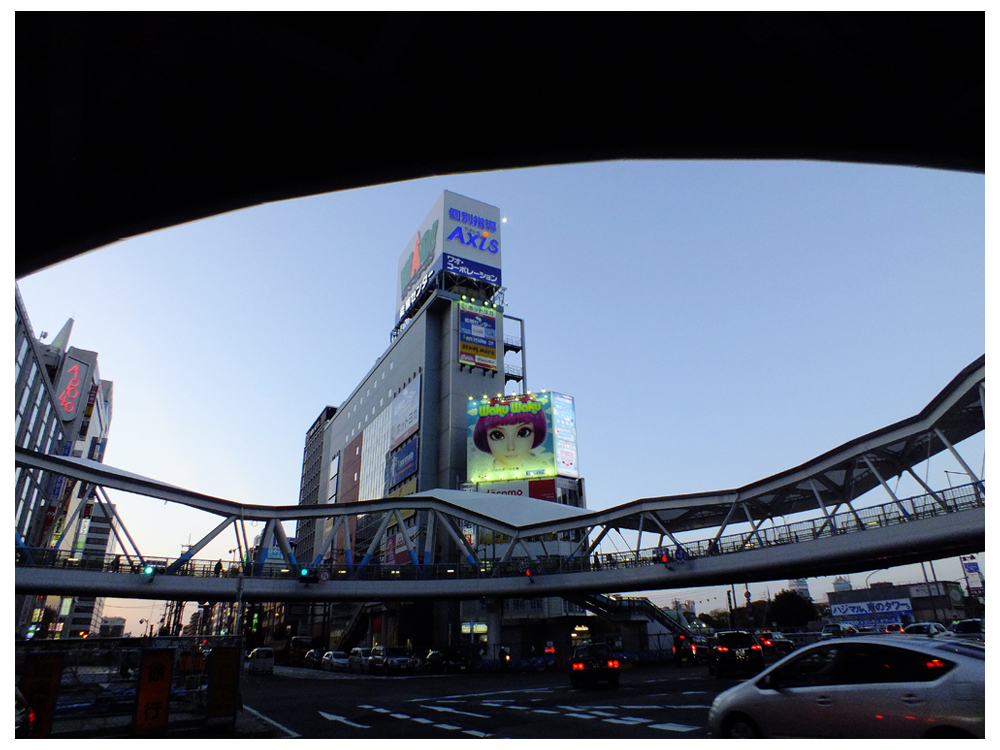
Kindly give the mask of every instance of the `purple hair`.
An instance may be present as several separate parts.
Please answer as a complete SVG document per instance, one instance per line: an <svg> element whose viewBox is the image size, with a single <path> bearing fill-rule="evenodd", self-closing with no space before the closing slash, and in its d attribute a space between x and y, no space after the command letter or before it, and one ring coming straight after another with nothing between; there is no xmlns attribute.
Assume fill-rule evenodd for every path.
<svg viewBox="0 0 1000 750"><path fill-rule="evenodd" d="M505 415L489 415L480 417L474 429L473 436L474 443L479 450L491 454L488 438L488 432L494 427L500 425L512 425L522 423L530 424L533 428L534 438L532 445L532 450L545 441L547 431L545 413L540 410L534 412L521 412L517 413L509 412Z"/></svg>

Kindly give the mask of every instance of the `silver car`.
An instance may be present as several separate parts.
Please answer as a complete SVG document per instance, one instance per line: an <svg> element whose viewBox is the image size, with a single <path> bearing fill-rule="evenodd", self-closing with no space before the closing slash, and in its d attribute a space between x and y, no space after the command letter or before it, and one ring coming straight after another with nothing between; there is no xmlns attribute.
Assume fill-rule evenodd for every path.
<svg viewBox="0 0 1000 750"><path fill-rule="evenodd" d="M789 655L759 675L718 695L709 712L709 730L717 737L912 738L984 737L985 647L978 644L923 636L902 637L882 634L819 642Z"/></svg>

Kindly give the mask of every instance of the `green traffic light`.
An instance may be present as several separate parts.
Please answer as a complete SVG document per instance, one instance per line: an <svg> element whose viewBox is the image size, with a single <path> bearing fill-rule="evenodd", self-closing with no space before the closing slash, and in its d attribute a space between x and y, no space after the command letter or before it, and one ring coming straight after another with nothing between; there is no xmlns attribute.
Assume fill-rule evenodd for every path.
<svg viewBox="0 0 1000 750"><path fill-rule="evenodd" d="M154 567L150 565L147 565L144 569L144 573L147 575L152 575L154 572Z"/></svg>

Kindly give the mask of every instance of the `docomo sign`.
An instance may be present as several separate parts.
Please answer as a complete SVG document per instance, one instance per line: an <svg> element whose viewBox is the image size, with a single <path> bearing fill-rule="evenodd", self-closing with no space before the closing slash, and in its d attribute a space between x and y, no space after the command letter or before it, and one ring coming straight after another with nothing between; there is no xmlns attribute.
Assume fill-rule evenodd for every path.
<svg viewBox="0 0 1000 750"><path fill-rule="evenodd" d="M73 365L64 369L58 388L59 414L62 421L68 421L75 418L83 388L83 384L88 381L89 369L87 364L73 358L67 357L66 363Z"/></svg>

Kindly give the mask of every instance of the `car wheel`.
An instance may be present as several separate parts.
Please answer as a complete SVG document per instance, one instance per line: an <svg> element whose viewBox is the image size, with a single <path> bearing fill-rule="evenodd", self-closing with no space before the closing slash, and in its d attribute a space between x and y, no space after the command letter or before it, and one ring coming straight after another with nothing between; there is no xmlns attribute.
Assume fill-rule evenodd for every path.
<svg viewBox="0 0 1000 750"><path fill-rule="evenodd" d="M755 739L761 736L759 731L754 722L744 715L740 714L736 714L727 718L723 724L722 731L723 738L748 739Z"/></svg>

